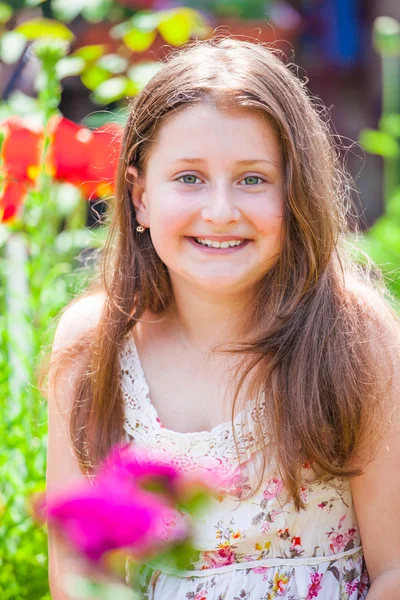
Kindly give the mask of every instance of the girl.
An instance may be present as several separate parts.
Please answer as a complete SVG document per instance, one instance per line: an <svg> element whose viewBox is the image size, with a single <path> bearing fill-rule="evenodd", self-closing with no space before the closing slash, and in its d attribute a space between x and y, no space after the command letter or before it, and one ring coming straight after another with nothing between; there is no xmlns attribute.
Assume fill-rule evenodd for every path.
<svg viewBox="0 0 400 600"><path fill-rule="evenodd" d="M400 598L400 523L398 503L400 492L400 440L398 436L399 321L389 304L347 258L343 242L349 193L327 126L299 80L269 49L257 44L227 39L195 43L174 54L134 101L123 139L115 204L99 273L86 293L69 306L60 320L54 340L49 399L48 493L72 479L90 475L113 444L125 438L160 453L183 468L224 469L228 483L198 528L196 542L202 554L192 570L182 575L158 571L143 591L144 597L155 600L187 600L354 599L383 600ZM54 600L65 598L58 583L73 557L49 531L50 581Z"/></svg>

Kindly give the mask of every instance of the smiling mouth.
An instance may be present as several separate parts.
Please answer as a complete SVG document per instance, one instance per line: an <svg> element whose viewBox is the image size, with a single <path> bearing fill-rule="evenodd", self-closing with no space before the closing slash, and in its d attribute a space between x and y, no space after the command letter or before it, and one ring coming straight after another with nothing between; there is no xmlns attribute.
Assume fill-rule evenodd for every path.
<svg viewBox="0 0 400 600"><path fill-rule="evenodd" d="M243 244L246 240L242 239L238 240L233 239L228 241L223 241L219 242L215 240L211 240L206 238L193 238L198 244L203 245L208 247L219 248L224 248L235 247Z"/></svg>
<svg viewBox="0 0 400 600"><path fill-rule="evenodd" d="M241 248L247 245L251 240L245 239L237 239L233 238L230 240L225 239L221 241L214 240L206 238L190 237L187 239L194 245L198 247L206 250L229 251L233 251Z"/></svg>

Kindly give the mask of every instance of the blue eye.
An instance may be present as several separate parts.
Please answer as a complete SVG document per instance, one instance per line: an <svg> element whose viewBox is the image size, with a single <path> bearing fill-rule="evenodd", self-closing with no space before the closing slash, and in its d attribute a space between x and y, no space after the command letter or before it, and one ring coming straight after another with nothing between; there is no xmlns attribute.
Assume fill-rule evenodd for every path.
<svg viewBox="0 0 400 600"><path fill-rule="evenodd" d="M262 178L261 177L252 175L253 176L248 176L243 179L242 181L247 181L247 185L253 186L261 183L265 183L266 181Z"/></svg>
<svg viewBox="0 0 400 600"><path fill-rule="evenodd" d="M179 180L177 181L182 181L183 183L190 184L194 184L198 181L196 180L201 180L196 176L192 174L186 174L177 179ZM186 178L186 182L185 180Z"/></svg>

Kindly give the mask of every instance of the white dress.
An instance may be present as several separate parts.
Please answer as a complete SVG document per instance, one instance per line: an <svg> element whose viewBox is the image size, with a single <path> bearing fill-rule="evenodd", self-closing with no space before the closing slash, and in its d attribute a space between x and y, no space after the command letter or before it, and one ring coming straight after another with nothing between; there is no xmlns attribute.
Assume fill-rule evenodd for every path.
<svg viewBox="0 0 400 600"><path fill-rule="evenodd" d="M353 600L365 598L369 588L368 574L365 567L358 528L348 481L339 479L327 484L313 482L313 471L306 463L303 468L301 495L306 508L297 513L284 487L273 460L269 461L260 492L250 500L239 502L242 495L247 494L249 482L241 473L230 423L221 424L209 432L180 433L164 428L149 397L149 390L132 335L125 340L120 353L120 380L125 402L125 429L128 440L161 454L172 463L184 469L224 469L229 483L196 526L195 544L201 556L192 570L179 574L156 570L143 596L151 600L312 600ZM234 422L239 442L239 451L245 455L252 438L252 427L257 419L257 410L254 406L248 414L240 413Z"/></svg>

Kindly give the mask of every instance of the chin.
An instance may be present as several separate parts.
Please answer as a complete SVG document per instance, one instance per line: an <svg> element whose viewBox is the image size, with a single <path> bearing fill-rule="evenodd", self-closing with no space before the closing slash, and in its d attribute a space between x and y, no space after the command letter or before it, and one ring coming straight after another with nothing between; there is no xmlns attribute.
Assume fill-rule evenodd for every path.
<svg viewBox="0 0 400 600"><path fill-rule="evenodd" d="M212 293L214 297L219 296L223 296L240 293L243 294L247 293L251 287L251 284L238 279L215 277L209 277L204 280L196 280L192 279L192 283L202 291Z"/></svg>

